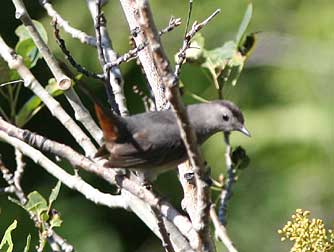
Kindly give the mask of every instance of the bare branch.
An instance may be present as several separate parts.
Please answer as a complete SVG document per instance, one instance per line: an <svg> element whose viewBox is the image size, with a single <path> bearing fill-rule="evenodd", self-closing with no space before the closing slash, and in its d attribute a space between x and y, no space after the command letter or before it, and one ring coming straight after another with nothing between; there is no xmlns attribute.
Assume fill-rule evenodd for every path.
<svg viewBox="0 0 334 252"><path fill-rule="evenodd" d="M171 242L168 232L167 232L163 217L162 217L161 213L157 211L158 210L152 208L153 211L157 220L157 224L159 229L160 236L161 234L162 245L164 248L166 252L174 252L174 249Z"/></svg>
<svg viewBox="0 0 334 252"><path fill-rule="evenodd" d="M36 46L46 62L51 71L57 80L58 86L60 89L64 90L64 93L68 101L71 105L75 113L75 118L81 122L94 137L98 134L99 131L94 122L88 111L84 106L72 87L72 82L70 78L63 73L59 65L54 56L50 51L48 47L41 37L30 17L26 10L22 0L12 0L15 6L16 10L16 17L20 19L27 29ZM94 132L91 131L94 130Z"/></svg>
<svg viewBox="0 0 334 252"><path fill-rule="evenodd" d="M182 21L181 23L181 18L177 18L171 17L169 21L169 22L168 26L163 29L160 32L159 30L159 35L161 36L173 30L180 25L181 25Z"/></svg>
<svg viewBox="0 0 334 252"><path fill-rule="evenodd" d="M135 59L138 55L139 52L144 49L147 44L148 43L144 43L139 45L135 48L130 50L130 51L117 58L116 60L108 63L106 63L104 67L108 70L113 67L115 66L119 66L120 64L124 62L128 62L131 60Z"/></svg>
<svg viewBox="0 0 334 252"><path fill-rule="evenodd" d="M210 212L210 216L212 221L214 225L215 231L216 236L220 239L228 250L230 252L238 252L233 243L229 237L226 229L219 221L218 217L215 211L215 205L211 205Z"/></svg>
<svg viewBox="0 0 334 252"><path fill-rule="evenodd" d="M75 175L70 175L49 159L39 151L35 149L26 143L14 137L9 136L8 134L1 130L0 131L0 138L21 151L25 155L32 159L36 163L42 166L46 171L59 180L68 187L77 191L84 195L87 199L95 203L95 204L104 205L112 208L117 207L128 208L122 197L118 195L113 195L101 192L90 185L83 180L79 177Z"/></svg>
<svg viewBox="0 0 334 252"><path fill-rule="evenodd" d="M227 205L229 199L230 199L232 192L232 187L235 181L235 175L232 163L231 155L232 149L229 138L229 133L224 133L224 139L226 146L225 159L226 163L227 177L226 183L224 183L224 189L222 190L220 198L219 215L220 222L225 226L226 225Z"/></svg>
<svg viewBox="0 0 334 252"><path fill-rule="evenodd" d="M216 15L220 13L220 9L217 9L214 13L210 15L207 19L200 23L196 23L198 22L196 20L192 26L192 29L188 32L186 32L183 42L183 44L179 51L177 55L178 56L178 60L175 67L175 76L179 77L181 70L182 65L184 62L186 58L186 50L189 49L191 42L191 40L198 31L199 31L213 19Z"/></svg>
<svg viewBox="0 0 334 252"><path fill-rule="evenodd" d="M41 85L32 74L28 68L24 64L22 58L18 55L10 48L6 44L0 35L0 54L2 58L6 61L11 69L15 69L23 79L26 87L32 90L43 102L47 107L52 114L52 115L56 117L72 135L78 143L85 151L86 155L92 156L96 153L96 149L91 141L81 129L59 104ZM81 118L81 121L85 123L87 130L100 142L102 138L102 132L97 126L89 114L84 114L90 117L88 118Z"/></svg>
<svg viewBox="0 0 334 252"><path fill-rule="evenodd" d="M99 54L99 58L101 66L104 71L107 70L104 66L107 62L108 63L114 62L117 58L117 54L112 48L111 40L106 26L106 20L101 11L101 5L100 0L86 0L87 4L93 20L96 32L97 43L97 47ZM114 106L116 110L120 115L124 116L128 115L128 110L126 104L126 100L123 89L124 83L120 70L118 66L114 66L104 73L107 81L106 85L106 89L108 96L109 100L114 98L115 103Z"/></svg>
<svg viewBox="0 0 334 252"><path fill-rule="evenodd" d="M96 47L96 41L95 37L89 35L84 32L77 29L71 26L70 26L69 22L62 18L60 14L55 10L49 0L40 0L40 4L44 7L48 14L53 20L56 19L59 25L59 26L63 28L65 32L69 33L73 38L76 38L80 40L80 42Z"/></svg>
<svg viewBox="0 0 334 252"><path fill-rule="evenodd" d="M149 5L147 0L139 0L139 11L141 19L141 28L147 38L155 64L162 79L165 84L167 93L167 98L171 105L176 115L181 137L187 150L188 157L195 175L197 196L196 215L192 217L192 222L200 237L199 249L202 251L214 251L214 246L210 234L209 221L210 199L210 190L208 185L205 181L206 173L203 160L198 146L196 136L189 122L189 119L184 106L182 102L178 86L178 77L173 73L160 41L152 16ZM205 22L195 29L200 29L206 21Z"/></svg>
<svg viewBox="0 0 334 252"><path fill-rule="evenodd" d="M76 61L73 57L70 52L67 48L64 40L61 38L59 29L58 28L58 20L56 19L53 20L54 33L56 40L57 44L58 44L62 51L65 55L66 59L70 62L73 67L77 69L77 71L87 76L88 77L92 77L96 79L103 80L104 80L104 76L102 75L97 74L93 72L88 71L85 67L82 66L78 63Z"/></svg>
<svg viewBox="0 0 334 252"><path fill-rule="evenodd" d="M168 102L165 96L165 87L163 83L162 79L154 62L150 50L152 49L147 47L140 51L138 55L141 64L145 73L146 77L153 92L157 109L160 110L168 108ZM134 0L120 0L122 7L129 25L130 30L137 46L146 42L146 38L142 31L138 28L141 26L140 22L140 18L136 1Z"/></svg>

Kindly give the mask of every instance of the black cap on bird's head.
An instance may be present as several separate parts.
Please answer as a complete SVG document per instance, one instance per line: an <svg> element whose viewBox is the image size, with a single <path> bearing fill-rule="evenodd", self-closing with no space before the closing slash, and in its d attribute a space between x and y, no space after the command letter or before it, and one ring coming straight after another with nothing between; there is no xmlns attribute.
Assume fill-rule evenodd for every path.
<svg viewBox="0 0 334 252"><path fill-rule="evenodd" d="M242 113L238 107L233 103L229 101L223 100L213 102L220 106L218 110L218 119L220 122L221 131L227 132L234 131L239 131L250 138L251 135L244 125L245 122L244 117Z"/></svg>

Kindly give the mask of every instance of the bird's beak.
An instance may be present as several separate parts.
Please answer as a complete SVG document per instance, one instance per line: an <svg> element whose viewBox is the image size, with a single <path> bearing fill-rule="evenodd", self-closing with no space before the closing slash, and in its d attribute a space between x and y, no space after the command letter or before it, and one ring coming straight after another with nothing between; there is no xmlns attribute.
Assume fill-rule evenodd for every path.
<svg viewBox="0 0 334 252"><path fill-rule="evenodd" d="M245 126L242 126L239 130L240 132L249 137L251 137L251 135L249 131L247 130Z"/></svg>

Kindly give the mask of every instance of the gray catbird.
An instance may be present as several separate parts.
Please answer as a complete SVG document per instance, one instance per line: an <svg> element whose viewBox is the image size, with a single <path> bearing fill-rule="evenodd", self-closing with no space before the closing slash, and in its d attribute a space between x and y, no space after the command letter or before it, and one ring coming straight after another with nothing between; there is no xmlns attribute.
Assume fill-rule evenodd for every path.
<svg viewBox="0 0 334 252"><path fill-rule="evenodd" d="M96 104L95 106L96 112L99 122L104 134L105 146L96 154L100 157L103 153L108 155L109 162L107 167L116 168L129 168L140 169L149 176L155 176L165 170L174 168L187 158L186 150L181 139L174 112L169 110L163 111L148 112L130 116L122 117L118 116ZM191 124L197 136L198 142L200 145L212 135L220 131L226 132L239 131L250 137L250 134L244 125L244 118L239 108L230 101L222 100L207 103L197 104L187 106L187 110Z"/></svg>

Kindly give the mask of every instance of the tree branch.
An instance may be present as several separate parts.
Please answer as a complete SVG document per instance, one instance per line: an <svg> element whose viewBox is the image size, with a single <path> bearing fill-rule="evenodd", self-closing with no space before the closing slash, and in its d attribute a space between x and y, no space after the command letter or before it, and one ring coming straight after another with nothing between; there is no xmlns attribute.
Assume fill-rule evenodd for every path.
<svg viewBox="0 0 334 252"><path fill-rule="evenodd" d="M15 149L17 166L13 175L9 170L2 161L0 156L0 171L2 172L3 176L7 183L13 190L7 193L14 193L22 205L25 205L27 201L27 198L25 194L22 189L18 179L18 172L20 177L23 175L23 169L25 165L22 160L23 156L21 152L16 148ZM74 249L72 245L68 243L65 239L58 235L53 229L49 228L48 233L48 239L50 246L60 246L64 251L68 252L72 252ZM37 216L30 214L30 218L34 221L37 227L39 223Z"/></svg>
<svg viewBox="0 0 334 252"><path fill-rule="evenodd" d="M66 145L60 144L28 131L20 129L6 122L0 118L0 138L2 138L7 142L16 147L21 151L43 167L51 174L57 178L70 188L78 191L82 193L90 200L94 202L106 205L106 203L98 201L98 202L93 201L94 195L88 190L97 191L89 185L82 186L83 181L77 176L68 174L48 159L40 152L34 149L31 145L54 154L58 156L66 159L75 167L79 167L87 171L95 174L112 184L116 184L120 187L134 195L162 214L165 218L175 225L178 229L188 240L192 246L198 243L197 235L188 219L179 213L167 202L162 200L144 187L133 181L126 176L117 174L114 169L103 167L102 164L95 163L75 151ZM114 198L109 200L116 200L118 196L114 196ZM83 192L79 189L85 189Z"/></svg>
<svg viewBox="0 0 334 252"><path fill-rule="evenodd" d="M48 15L54 20L56 19L59 25L59 26L63 28L65 32L69 33L72 37L80 40L80 42L89 45L96 47L96 41L95 37L89 35L82 31L71 26L67 20L63 19L61 15L55 10L49 0L39 0L40 3L44 8L47 12Z"/></svg>
<svg viewBox="0 0 334 252"><path fill-rule="evenodd" d="M25 66L21 57L15 53L12 49L7 46L0 35L0 54L2 58L6 61L11 69L15 69L17 71L24 81L25 86L35 93L43 102L49 110L53 116L57 118L71 134L77 142L85 151L86 155L92 156L96 153L96 149L92 142L75 122L65 111L60 105L41 85L32 74L29 69ZM97 126L94 121L91 121L95 124L94 129L90 128L90 131L96 138L101 140L102 136L102 132Z"/></svg>
<svg viewBox="0 0 334 252"><path fill-rule="evenodd" d="M100 0L86 0L86 1L96 29L97 47L99 54L99 58L102 69L105 71L105 75L107 82L106 90L108 95L108 90L112 89L112 94L114 97L115 102L120 115L124 116L128 115L128 110L126 104L126 100L123 89L124 83L120 70L118 66L114 66L108 69L103 66L107 63L114 62L117 58L117 53L112 49L112 45L111 41L106 25L106 20L104 16L100 15L101 9L97 6L101 6ZM105 20L103 23L96 21L99 21L101 17Z"/></svg>
<svg viewBox="0 0 334 252"><path fill-rule="evenodd" d="M216 237L220 239L228 250L230 252L238 252L233 243L229 237L227 233L226 227L221 224L215 211L215 205L212 204L210 210L210 216L214 226L215 230Z"/></svg>
<svg viewBox="0 0 334 252"><path fill-rule="evenodd" d="M16 10L16 17L19 18L27 29L36 46L46 62L51 71L57 80L58 86L60 89L64 90L64 93L68 101L71 105L75 113L75 118L81 122L92 135L98 137L95 135L99 132L94 122L87 109L85 108L80 99L73 89L71 79L63 73L56 60L37 30L25 8L24 3L20 0L12 0L15 6ZM89 151L89 149L86 150Z"/></svg>
<svg viewBox="0 0 334 252"><path fill-rule="evenodd" d="M196 136L189 122L189 119L184 106L181 100L180 92L178 86L178 79L172 70L160 41L160 38L154 23L151 11L147 0L139 0L138 4L141 21L140 27L148 41L149 47L151 49L152 57L165 86L166 86L167 98L175 112L180 131L181 137L187 150L188 157L195 175L197 196L196 203L197 203L196 207L197 211L195 216L191 216L193 225L198 232L200 237L200 242L199 247L200 251L214 251L214 246L210 234L209 221L210 199L210 189L208 185L205 181L207 175L205 170L204 163L197 142Z"/></svg>

